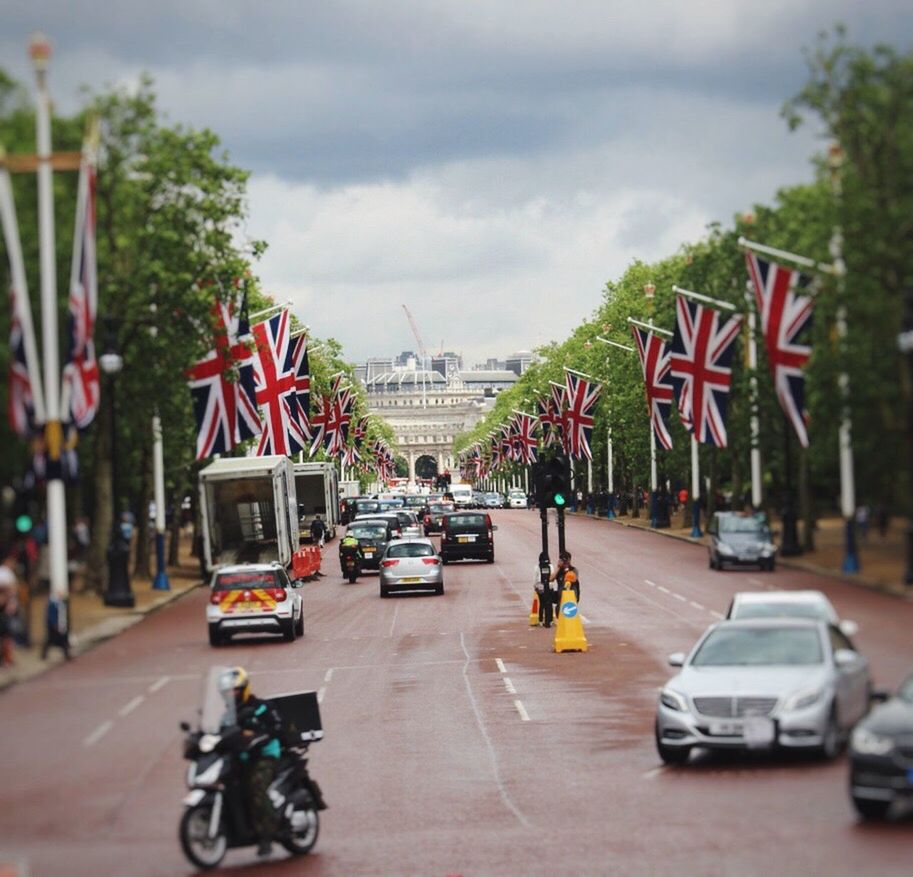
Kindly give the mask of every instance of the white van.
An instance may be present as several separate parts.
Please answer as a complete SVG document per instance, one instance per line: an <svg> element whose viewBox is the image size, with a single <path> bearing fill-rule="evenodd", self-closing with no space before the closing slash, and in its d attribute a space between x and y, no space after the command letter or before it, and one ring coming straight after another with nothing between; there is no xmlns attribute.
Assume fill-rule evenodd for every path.
<svg viewBox="0 0 913 877"><path fill-rule="evenodd" d="M473 494L472 487L467 484L456 484L450 486L449 493L453 496L453 500L456 506L469 507L473 505Z"/></svg>

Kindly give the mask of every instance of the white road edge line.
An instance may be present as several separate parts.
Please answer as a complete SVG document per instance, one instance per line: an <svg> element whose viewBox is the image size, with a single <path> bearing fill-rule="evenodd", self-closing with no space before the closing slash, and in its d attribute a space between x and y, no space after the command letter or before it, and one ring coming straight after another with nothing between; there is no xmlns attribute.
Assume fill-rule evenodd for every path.
<svg viewBox="0 0 913 877"><path fill-rule="evenodd" d="M713 610L709 610L709 614L714 617L718 619L723 619L724 616L720 612Z"/></svg>
<svg viewBox="0 0 913 877"><path fill-rule="evenodd" d="M509 694L515 694L517 693L515 688L511 681L507 676L503 679L506 689Z"/></svg>
<svg viewBox="0 0 913 877"><path fill-rule="evenodd" d="M113 726L113 720L106 720L87 736L83 742L84 747L90 747L94 745L106 735L110 731Z"/></svg>
<svg viewBox="0 0 913 877"><path fill-rule="evenodd" d="M158 692L162 688L170 681L171 677L167 675L161 677L149 686L148 693L152 694Z"/></svg>
<svg viewBox="0 0 913 877"><path fill-rule="evenodd" d="M388 636L392 637L398 614L398 610L400 605L399 601L397 601L394 611L393 617L391 621L390 630Z"/></svg>
<svg viewBox="0 0 913 877"><path fill-rule="evenodd" d="M318 690L317 697L318 704L322 704L325 695L326 689L325 685Z"/></svg>
<svg viewBox="0 0 913 877"><path fill-rule="evenodd" d="M674 598L679 600L683 602L687 602L686 598L684 596L677 593L673 593L672 595Z"/></svg>
<svg viewBox="0 0 913 877"><path fill-rule="evenodd" d="M653 581L646 579L645 578L645 583L649 586L653 587L657 587L657 586Z"/></svg>
<svg viewBox="0 0 913 877"><path fill-rule="evenodd" d="M137 708L145 699L145 695L139 695L134 698L122 708L119 711L118 715L121 717L125 717Z"/></svg>
<svg viewBox="0 0 913 877"><path fill-rule="evenodd" d="M659 591L660 591L667 594L671 594L672 593L670 590L663 586L659 585L660 586L657 586Z"/></svg>
<svg viewBox="0 0 913 877"><path fill-rule="evenodd" d="M514 705L522 721L530 721L530 718L523 704L519 699L514 699Z"/></svg>
<svg viewBox="0 0 913 877"><path fill-rule="evenodd" d="M500 673L506 673L506 669L502 659L498 657L499 658L495 658L496 665Z"/></svg>
<svg viewBox="0 0 913 877"><path fill-rule="evenodd" d="M659 766L649 770L642 774L642 778L647 779L653 779L665 771L665 766Z"/></svg>
<svg viewBox="0 0 913 877"><path fill-rule="evenodd" d="M325 675L325 682L329 683L331 681L333 674L333 668L329 668L331 669L328 669Z"/></svg>
<svg viewBox="0 0 913 877"><path fill-rule="evenodd" d="M701 603L694 601L690 601L690 605L695 608L701 610L705 609L705 608Z"/></svg>
<svg viewBox="0 0 913 877"><path fill-rule="evenodd" d="M589 622L590 624L590 619L585 615L581 613L580 617L583 622L588 624Z"/></svg>

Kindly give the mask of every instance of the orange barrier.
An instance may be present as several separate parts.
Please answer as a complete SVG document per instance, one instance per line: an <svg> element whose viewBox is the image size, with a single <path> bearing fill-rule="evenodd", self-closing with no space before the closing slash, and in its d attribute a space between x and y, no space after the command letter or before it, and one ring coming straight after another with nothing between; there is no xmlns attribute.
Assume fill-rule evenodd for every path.
<svg viewBox="0 0 913 877"><path fill-rule="evenodd" d="M315 545L306 545L300 547L298 551L292 556L292 571L294 579L312 578L320 569L322 558L321 551L319 547Z"/></svg>
<svg viewBox="0 0 913 877"><path fill-rule="evenodd" d="M534 589L533 600L529 615L529 626L537 626L539 622L539 598L538 594Z"/></svg>

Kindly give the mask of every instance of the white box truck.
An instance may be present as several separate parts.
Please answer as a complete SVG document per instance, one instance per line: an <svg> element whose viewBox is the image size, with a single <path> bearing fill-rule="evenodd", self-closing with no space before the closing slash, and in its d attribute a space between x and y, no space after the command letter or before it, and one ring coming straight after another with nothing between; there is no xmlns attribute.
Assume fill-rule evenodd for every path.
<svg viewBox="0 0 913 877"><path fill-rule="evenodd" d="M310 523L319 515L327 525L327 540L335 538L336 527L340 524L338 485L338 475L334 464L327 462L293 463L297 502L297 523L301 538L310 539Z"/></svg>
<svg viewBox="0 0 913 877"><path fill-rule="evenodd" d="M291 462L285 455L258 457L232 457L215 460L199 473L199 487L203 534L204 562L209 573L224 564L278 562L287 567L299 545L295 479Z"/></svg>

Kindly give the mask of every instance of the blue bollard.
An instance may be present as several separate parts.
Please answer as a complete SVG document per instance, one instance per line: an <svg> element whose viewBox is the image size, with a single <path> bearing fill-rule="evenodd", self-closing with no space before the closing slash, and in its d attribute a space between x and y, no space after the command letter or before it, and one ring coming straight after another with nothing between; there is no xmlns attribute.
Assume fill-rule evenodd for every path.
<svg viewBox="0 0 913 877"><path fill-rule="evenodd" d="M155 539L156 557L156 564L157 570L153 582L152 588L156 590L170 591L170 584L165 567L164 538L164 533L156 533Z"/></svg>

